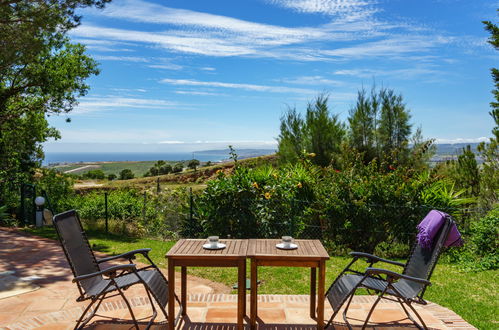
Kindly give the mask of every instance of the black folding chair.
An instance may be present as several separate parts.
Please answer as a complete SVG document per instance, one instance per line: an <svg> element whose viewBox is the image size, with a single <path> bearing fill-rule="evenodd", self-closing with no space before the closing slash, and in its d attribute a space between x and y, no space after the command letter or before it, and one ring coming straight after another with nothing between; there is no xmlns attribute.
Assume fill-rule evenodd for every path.
<svg viewBox="0 0 499 330"><path fill-rule="evenodd" d="M114 256L97 260L92 251L76 211L72 210L54 216L53 221L62 246L74 276L73 282L77 284L80 294L76 301L82 301L90 299L90 303L86 308L75 325L75 329L81 329L96 315L99 307L104 299L116 296L122 297L130 313L135 327L139 330L139 325L130 304L123 291L136 284L143 284L152 308L152 315L147 325L146 330L152 325L157 315L157 311L152 299L152 296L167 320L166 306L168 302L168 281L147 254L151 249L140 249ZM102 270L99 264L116 259L123 259L128 260L128 264L116 265ZM151 264L145 267L139 268L132 262L137 254L142 254ZM176 323L181 315L181 310L176 319ZM174 298L179 302L178 297Z"/></svg>
<svg viewBox="0 0 499 330"><path fill-rule="evenodd" d="M347 304L343 312L343 318L348 328L353 329L347 319L348 309L357 289L362 288L376 292L378 296L371 308L362 327L364 330L372 314L381 299L389 299L399 302L408 318L420 329L427 329L425 322L412 305L414 303L426 305L427 303L423 298L427 286L431 285L430 278L435 267L445 241L454 222L450 216L446 218L444 223L435 237L431 248L424 248L416 242L406 263L402 263L385 259L366 253L352 252L353 259L335 280L326 292L326 296L333 309L333 314L325 328L329 327L344 303L348 300ZM403 267L403 272L399 273L384 269L371 267L378 262L382 262ZM365 259L369 265L363 273L350 268L359 259ZM413 312L421 323L421 325L413 319L406 306Z"/></svg>

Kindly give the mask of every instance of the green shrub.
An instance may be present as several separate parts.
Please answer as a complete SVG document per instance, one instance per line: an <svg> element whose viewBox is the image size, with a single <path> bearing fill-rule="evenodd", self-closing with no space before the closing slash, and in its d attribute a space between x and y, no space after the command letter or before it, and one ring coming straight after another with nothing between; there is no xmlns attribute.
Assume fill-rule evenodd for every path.
<svg viewBox="0 0 499 330"><path fill-rule="evenodd" d="M413 243L416 226L431 209L439 209L459 217L461 206L473 201L461 198L462 191L455 191L451 181L432 176L430 172L417 172L405 167L379 163L375 160L365 165L361 155L351 155L343 171L330 167L324 168L312 165L310 160L303 160L299 163L274 168L269 166L250 168L236 166L233 175L227 176L221 171L216 179L209 182L207 187L195 204L200 228L198 232L201 236L216 235L238 237L278 237L282 235L323 239L329 247L337 251L351 249L372 252L378 247L378 251L387 254L396 246L396 253L406 254L408 247Z"/></svg>
<svg viewBox="0 0 499 330"><path fill-rule="evenodd" d="M16 220L12 218L10 214L8 212L8 208L6 205L2 205L1 207L0 205L0 225L9 227L14 225L16 224Z"/></svg>
<svg viewBox="0 0 499 330"><path fill-rule="evenodd" d="M136 236L145 236L167 238L176 238L187 213L188 204L188 195L185 189L165 190L158 194L150 191L145 192L127 188L108 192L108 218L109 230L115 233ZM75 195L67 204L67 209L76 209L85 225L91 229L104 230L106 216L105 211L105 191L94 191L86 194Z"/></svg>
<svg viewBox="0 0 499 330"><path fill-rule="evenodd" d="M91 170L83 174L82 177L85 179L97 179L101 180L105 178L106 177L104 172L103 171L99 169L94 169L96 170Z"/></svg>
<svg viewBox="0 0 499 330"><path fill-rule="evenodd" d="M318 199L314 208L318 213L328 239L345 245L349 248L369 252L373 252L380 243L384 242L386 246L393 246L401 243L408 246L412 243L417 225L431 209L438 209L455 215L462 204L470 203L472 200L459 198L462 192L455 192L451 182L437 178L432 177L429 172L418 173L405 167L397 167L393 165L381 164L373 161L366 165L362 164L362 159L358 158L350 163L343 171L327 169L317 188ZM397 249L405 251L400 245Z"/></svg>
<svg viewBox="0 0 499 330"><path fill-rule="evenodd" d="M54 214L62 212L67 210L69 201L72 199L74 192L73 185L74 181L71 177L55 170L41 168L40 171L40 175L36 177L35 182L38 191L42 190L46 192L51 207ZM48 205L44 206L48 208Z"/></svg>
<svg viewBox="0 0 499 330"><path fill-rule="evenodd" d="M499 268L499 205L496 204L495 208L491 210L488 214L471 222L469 231L465 233L464 240L465 244L463 248L451 252L451 258L461 263L464 269L471 271L493 270Z"/></svg>
<svg viewBox="0 0 499 330"><path fill-rule="evenodd" d="M287 166L277 169L267 166L253 169L237 166L233 174L229 176L220 171L218 177L210 182L196 203L196 214L203 229L202 236L213 235L239 237L278 237L282 235L288 235L299 236L303 230L308 218L306 214L307 208L313 197L313 185L311 173L300 164Z"/></svg>
<svg viewBox="0 0 499 330"><path fill-rule="evenodd" d="M133 179L134 177L134 173L129 169L123 169L120 173L119 177L121 181L122 180L126 180Z"/></svg>

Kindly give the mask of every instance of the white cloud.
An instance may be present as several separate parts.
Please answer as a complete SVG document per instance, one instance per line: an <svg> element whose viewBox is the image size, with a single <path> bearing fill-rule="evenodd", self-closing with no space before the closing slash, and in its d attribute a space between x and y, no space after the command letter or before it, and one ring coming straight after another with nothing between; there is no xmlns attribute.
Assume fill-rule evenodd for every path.
<svg viewBox="0 0 499 330"><path fill-rule="evenodd" d="M324 24L313 26L289 27L253 22L235 18L190 10L173 8L140 0L123 0L109 5L103 10L91 10L92 14L128 21L153 24L161 28L155 31L144 31L114 28L84 24L71 32L73 36L87 40L101 40L105 43L150 44L174 52L220 57L247 57L283 59L301 61L317 61L362 58L376 56L407 56L413 53L420 54L428 51L444 42L442 37L432 35L414 34L423 31L406 23L399 23L395 21L385 22L376 19L374 15L378 10L377 1L365 0L267 0L272 4L304 13L321 13L329 16L330 21ZM155 68L176 70L181 68L166 64L153 64ZM344 47L344 42L358 41L354 46ZM397 31L399 36L395 35L390 31ZM214 68L202 68L202 70L210 70Z"/></svg>
<svg viewBox="0 0 499 330"><path fill-rule="evenodd" d="M401 24L380 22L365 16L366 6L372 4L372 1L317 0L283 1L277 1L276 4L295 7L308 12L339 12L344 13L325 24L312 27L287 27L247 21L230 17L182 9L172 8L139 0L124 0L110 5L103 11L92 11L96 15L102 15L112 18L158 25L163 29L159 31L139 31L101 27L84 24L72 31L72 35L82 38L106 39L115 42L150 43L172 51L195 54L224 57L229 56L267 57L305 61L316 60L323 60L331 56L339 57L339 54L318 53L317 44L304 47L309 43L340 42L387 36L385 31L403 27ZM335 49L329 51L334 53Z"/></svg>
<svg viewBox="0 0 499 330"><path fill-rule="evenodd" d="M331 15L344 15L349 17L362 15L365 16L370 15L375 11L372 7L375 1L357 0L283 0L268 0L269 3L294 10L301 13L317 13Z"/></svg>
<svg viewBox="0 0 499 330"><path fill-rule="evenodd" d="M168 140L163 141L157 142L160 144L183 144L186 142L182 141Z"/></svg>
<svg viewBox="0 0 499 330"><path fill-rule="evenodd" d="M138 88L111 88L110 90L118 92L137 92L144 93L148 91L146 89Z"/></svg>
<svg viewBox="0 0 499 330"><path fill-rule="evenodd" d="M95 60L110 61L129 62L140 62L144 63L149 61L148 59L143 57L124 56L120 56L100 55L94 55L93 58L97 59Z"/></svg>
<svg viewBox="0 0 499 330"><path fill-rule="evenodd" d="M216 87L221 88L239 89L251 91L265 92L280 93L296 93L315 94L316 91L308 89L296 88L281 86L276 86L260 85L252 84L230 83L222 82L204 81L184 79L164 79L159 82L173 85L188 86Z"/></svg>
<svg viewBox="0 0 499 330"><path fill-rule="evenodd" d="M484 137L479 137L477 138L456 138L452 139L444 138L436 138L435 141L438 144L448 144L467 143L471 143L488 142L490 138Z"/></svg>
<svg viewBox="0 0 499 330"><path fill-rule="evenodd" d="M153 65L148 65L148 67L152 68L170 70L179 70L183 69L183 66L175 64L155 64Z"/></svg>
<svg viewBox="0 0 499 330"><path fill-rule="evenodd" d="M410 36L407 35L403 36L393 36L387 39L363 43L350 47L339 48L332 50L323 50L319 53L329 56L352 59L371 57L402 56L406 54L423 52L428 51L440 45L449 43L452 39L441 37L433 37L421 35L416 35Z"/></svg>
<svg viewBox="0 0 499 330"><path fill-rule="evenodd" d="M178 104L174 102L166 100L156 99L135 98L119 97L86 97L81 100L79 104L72 113L73 115L97 112L118 108L145 109L172 109L179 108Z"/></svg>
<svg viewBox="0 0 499 330"><path fill-rule="evenodd" d="M279 81L292 84L305 85L320 85L339 86L344 84L342 81L334 80L326 78L322 76L300 76L302 77L290 78L285 78L279 79Z"/></svg>
<svg viewBox="0 0 499 330"><path fill-rule="evenodd" d="M432 75L432 76L442 73L438 71L430 68L418 67L410 67L412 68L400 69L388 69L384 70L374 69L350 69L338 70L334 72L335 75L348 76L352 76L362 78L371 78L382 77L386 76L399 79L406 79L424 75Z"/></svg>
<svg viewBox="0 0 499 330"><path fill-rule="evenodd" d="M178 90L174 92L177 94L186 95L190 95L209 96L221 96L226 94L215 93L211 92L197 91L192 91Z"/></svg>
<svg viewBox="0 0 499 330"><path fill-rule="evenodd" d="M286 39L290 38L294 40L307 38L311 35L316 37L324 35L322 31L311 28L290 28L272 25L251 22L225 16L211 14L182 9L171 8L139 0L123 0L118 3L109 5L104 11L94 11L95 14L138 22L175 25L176 26L189 27L205 33L211 30L218 33L223 32L239 33L254 36L263 40L268 39L270 43L279 41L276 39Z"/></svg>

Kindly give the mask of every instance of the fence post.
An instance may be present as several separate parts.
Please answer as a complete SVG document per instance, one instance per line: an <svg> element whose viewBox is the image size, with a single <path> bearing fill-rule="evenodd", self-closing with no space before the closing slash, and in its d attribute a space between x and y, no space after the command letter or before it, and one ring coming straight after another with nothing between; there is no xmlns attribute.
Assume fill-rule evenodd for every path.
<svg viewBox="0 0 499 330"><path fill-rule="evenodd" d="M160 183L160 179L158 176L157 181L157 194L159 194L161 190Z"/></svg>
<svg viewBox="0 0 499 330"><path fill-rule="evenodd" d="M143 216L144 226L146 223L146 208L147 196L145 191L144 190L143 196L144 200L143 207Z"/></svg>
<svg viewBox="0 0 499 330"><path fill-rule="evenodd" d="M25 192L24 185L22 182L20 190L21 193L20 198L21 196L20 205L20 214L21 218L24 223L25 226L27 222L25 216L25 200L24 202L25 196Z"/></svg>
<svg viewBox="0 0 499 330"><path fill-rule="evenodd" d="M190 219L189 223L192 224L193 222L193 198L192 187L190 187L190 212L189 221Z"/></svg>
<svg viewBox="0 0 499 330"><path fill-rule="evenodd" d="M106 192L104 193L105 201L105 231L107 235L108 233L108 192Z"/></svg>

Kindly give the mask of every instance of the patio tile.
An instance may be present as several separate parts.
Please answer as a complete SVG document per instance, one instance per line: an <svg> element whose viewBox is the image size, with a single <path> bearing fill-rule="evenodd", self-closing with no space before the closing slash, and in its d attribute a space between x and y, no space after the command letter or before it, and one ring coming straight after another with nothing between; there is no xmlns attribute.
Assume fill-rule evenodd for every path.
<svg viewBox="0 0 499 330"><path fill-rule="evenodd" d="M206 322L207 313L207 309L205 308L189 308L188 311L188 315L189 319L193 322Z"/></svg>
<svg viewBox="0 0 499 330"><path fill-rule="evenodd" d="M55 299L45 298L41 298L37 300L35 304L31 304L28 308L27 311L49 311L60 310L64 305L66 301L65 299Z"/></svg>
<svg viewBox="0 0 499 330"><path fill-rule="evenodd" d="M385 309L381 310L375 310L370 318L370 322L379 323L398 323L396 324L405 323L412 323L407 317L403 311L396 309Z"/></svg>
<svg viewBox="0 0 499 330"><path fill-rule="evenodd" d="M0 325L3 324L8 324L12 322L16 319L17 315L13 313L9 312L0 312Z"/></svg>
<svg viewBox="0 0 499 330"><path fill-rule="evenodd" d="M286 319L286 323L307 324L316 324L316 321L311 318L309 310L304 308L301 306L303 308L296 308L290 309L288 308L284 310Z"/></svg>
<svg viewBox="0 0 499 330"><path fill-rule="evenodd" d="M286 323L286 316L283 309L263 309L262 310L258 310L258 318L262 320L265 323Z"/></svg>
<svg viewBox="0 0 499 330"><path fill-rule="evenodd" d="M282 303L280 302L262 302L258 303L258 309L275 308L280 308L282 307ZM303 307L303 303L302 305L299 307Z"/></svg>
<svg viewBox="0 0 499 330"><path fill-rule="evenodd" d="M235 308L210 308L207 313L206 316L206 322L236 322L237 320L237 312Z"/></svg>
<svg viewBox="0 0 499 330"><path fill-rule="evenodd" d="M54 323L52 324L43 326L36 328L39 330L66 330L70 329L70 326L66 323Z"/></svg>

